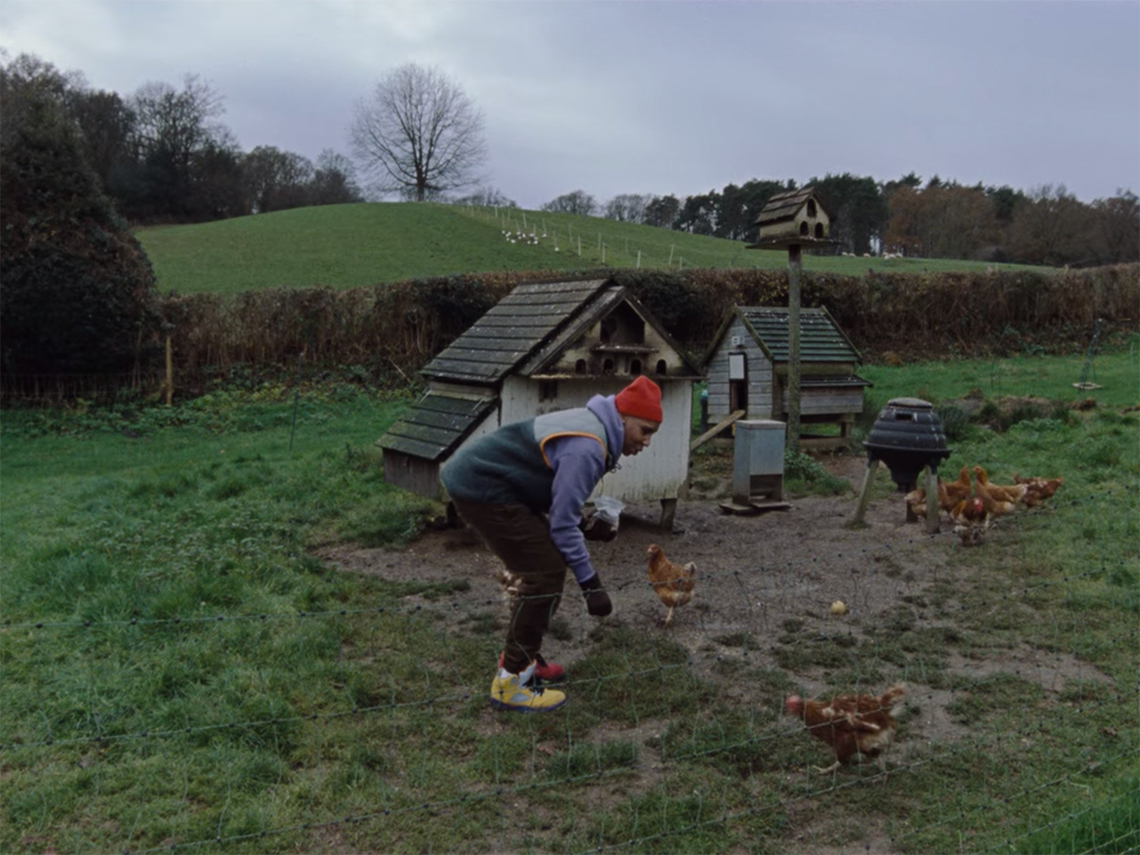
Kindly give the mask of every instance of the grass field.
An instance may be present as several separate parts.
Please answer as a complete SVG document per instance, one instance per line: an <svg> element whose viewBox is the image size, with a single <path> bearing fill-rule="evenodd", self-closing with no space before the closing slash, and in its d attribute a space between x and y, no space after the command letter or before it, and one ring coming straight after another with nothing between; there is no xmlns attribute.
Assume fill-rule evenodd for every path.
<svg viewBox="0 0 1140 855"><path fill-rule="evenodd" d="M786 252L748 250L743 243L597 218L506 209L479 209L435 204L363 203L298 209L196 225L142 228L136 233L155 270L160 292L232 294L274 286L352 288L412 278L507 270L577 270L610 267L787 269ZM985 263L937 259L906 259L892 260L804 256L804 269L858 275L868 271L981 270ZM538 244L507 240L505 232L535 234Z"/></svg>
<svg viewBox="0 0 1140 855"><path fill-rule="evenodd" d="M825 828L832 851L953 852L1125 852L1140 849L1137 622L1140 615L1140 421L1135 348L1097 357L1098 408L1025 418L998 431L974 424L959 426L951 461L1065 475L1064 500L1015 526L1007 548L975 551L969 586L942 594L963 602L954 630L914 634L898 628L852 646L839 638L786 642L787 627L730 641L743 652L775 644L800 660L832 656L839 686L857 648L864 668L939 667L950 653L983 660L989 650L1031 647L1095 667L1109 682L1069 690L1046 710L1040 691L1011 672L942 688L955 694L951 710L972 729L961 746L931 746L923 759L878 782L851 771L832 784L792 772L821 757L812 745L733 693L744 681L779 691L789 676L728 659L710 675L697 674L680 646L621 627L592 636L575 702L551 717L503 717L485 726L485 665L498 641L490 611L456 586L336 573L311 555L315 548L345 541L365 545L406 544L440 508L384 484L373 443L408 403L343 386L307 391L298 402L280 386L222 390L172 408L3 412L0 574L0 852L235 852L618 851L782 853L801 850L804 827ZM879 398L921 394L939 404L979 389L986 399L1034 394L1071 401L1078 360L1030 359L867 368ZM666 760L649 773L634 770L650 747Z"/></svg>

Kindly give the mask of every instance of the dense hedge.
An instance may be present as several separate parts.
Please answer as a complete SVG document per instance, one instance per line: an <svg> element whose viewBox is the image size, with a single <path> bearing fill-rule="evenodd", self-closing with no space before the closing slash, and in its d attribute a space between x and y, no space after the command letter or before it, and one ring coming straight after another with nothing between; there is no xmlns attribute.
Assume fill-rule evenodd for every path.
<svg viewBox="0 0 1140 855"><path fill-rule="evenodd" d="M427 279L339 291L327 288L260 290L228 300L213 295L167 296L162 310L173 326L175 360L182 376L239 365L288 367L303 353L305 362L328 366L367 366L375 376L409 377L520 282L552 275L515 272ZM891 351L914 358L1029 352L1063 352L1086 347L1097 317L1104 318L1110 331L1135 331L1140 313L1140 265L1132 264L1076 271L913 274L870 273L862 277L806 273L802 284L803 306L825 306L870 362ZM734 270L639 271L629 269L599 272L630 288L679 342L697 356L702 354L733 305L787 305L787 275L784 271Z"/></svg>
<svg viewBox="0 0 1140 855"><path fill-rule="evenodd" d="M192 395L204 388L209 377L239 369L259 375L294 371L299 363L312 370L347 370L374 383L402 385L417 380L416 371L520 282L568 275L524 271L434 278L345 290L276 288L245 293L232 300L209 294L161 296L158 307L171 331L178 395ZM868 361L1037 353L1079 352L1087 348L1097 317L1107 322L1101 341L1140 330L1140 265L1133 264L1072 271L913 274L873 273L860 277L805 272L802 287L803 306L825 306ZM787 305L787 271L693 269L677 272L621 269L574 274L611 277L631 290L694 358L700 358L733 305ZM150 385L161 376L161 363L151 359Z"/></svg>

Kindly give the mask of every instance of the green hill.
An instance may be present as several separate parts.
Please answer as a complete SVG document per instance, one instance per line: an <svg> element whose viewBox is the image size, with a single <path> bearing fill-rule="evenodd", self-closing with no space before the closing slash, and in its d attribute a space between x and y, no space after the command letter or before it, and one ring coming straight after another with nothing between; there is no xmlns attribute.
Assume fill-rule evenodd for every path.
<svg viewBox="0 0 1140 855"><path fill-rule="evenodd" d="M591 217L507 209L483 209L427 203L365 203L296 209L195 225L139 228L137 236L151 260L162 292L231 294L277 286L305 288L320 285L341 289L423 277L508 270L581 270L601 267L688 268L787 268L786 252L749 250L744 243ZM986 263L937 259L893 259L804 256L804 269L861 276L868 271L929 271L985 269Z"/></svg>

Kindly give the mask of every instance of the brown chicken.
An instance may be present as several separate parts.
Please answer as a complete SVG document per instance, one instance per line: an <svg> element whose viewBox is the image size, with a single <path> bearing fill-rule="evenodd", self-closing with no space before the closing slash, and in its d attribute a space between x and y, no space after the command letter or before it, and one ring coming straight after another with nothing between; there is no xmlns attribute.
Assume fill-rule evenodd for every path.
<svg viewBox="0 0 1140 855"><path fill-rule="evenodd" d="M1017 503L1023 499L1029 488L1024 484L1004 485L996 485L989 482L986 471L981 466L974 466L973 470L975 477L975 496L981 500L987 512L992 516L999 516L1013 511Z"/></svg>
<svg viewBox="0 0 1140 855"><path fill-rule="evenodd" d="M880 696L861 695L840 695L824 701L804 700L797 695L789 695L785 702L785 712L802 720L811 735L829 744L836 757L836 762L827 768L816 767L820 773L831 773L857 757L878 758L885 773L885 750L893 739L896 726L895 712L901 705L905 688L897 683Z"/></svg>
<svg viewBox="0 0 1140 855"><path fill-rule="evenodd" d="M940 506L947 511L960 501L970 498L972 491L971 481L968 467L962 466L960 470L958 479L952 482L943 482L939 478L939 492ZM944 487L945 499L942 493Z"/></svg>
<svg viewBox="0 0 1140 855"><path fill-rule="evenodd" d="M972 498L959 502L949 513L949 517L964 546L971 546L980 543L983 535L990 525L991 517L980 498Z"/></svg>
<svg viewBox="0 0 1140 855"><path fill-rule="evenodd" d="M939 476L937 480L938 490L938 503L941 510L948 512L959 502L970 497L971 493L971 484L968 467L964 466L960 470L958 479L951 482L946 482ZM907 494L905 499L913 514L921 519L926 517L926 494L925 489L919 488Z"/></svg>
<svg viewBox="0 0 1140 855"><path fill-rule="evenodd" d="M658 545L652 543L648 548L647 575L657 595L668 610L664 623L670 625L673 615L674 609L687 603L692 599L695 583L696 567L694 562L688 562L682 566L670 561Z"/></svg>
<svg viewBox="0 0 1140 855"><path fill-rule="evenodd" d="M1014 472L1013 479L1016 484L1023 484L1028 488L1022 500L1026 507L1033 507L1051 497L1063 483L1064 479L1060 477L1050 479L1039 477L1023 477Z"/></svg>

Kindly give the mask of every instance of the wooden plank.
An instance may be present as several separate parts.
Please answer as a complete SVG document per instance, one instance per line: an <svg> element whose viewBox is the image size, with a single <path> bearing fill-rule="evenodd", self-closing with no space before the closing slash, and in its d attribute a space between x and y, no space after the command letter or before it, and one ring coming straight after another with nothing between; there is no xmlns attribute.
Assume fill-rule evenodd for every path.
<svg viewBox="0 0 1140 855"><path fill-rule="evenodd" d="M489 341L500 342L509 346L520 347L529 350L542 339L542 335L512 325L510 326L471 328L460 338L455 340L451 346L480 346Z"/></svg>
<svg viewBox="0 0 1140 855"><path fill-rule="evenodd" d="M475 417L470 414L455 414L429 410L421 408L411 412L393 426L393 430L400 424L421 425L451 432L462 432L471 424Z"/></svg>
<svg viewBox="0 0 1140 855"><path fill-rule="evenodd" d="M425 374L433 375L437 374L449 377L458 377L482 380L494 379L504 374L509 367L491 365L484 361L473 362L468 360L446 359L441 356L432 361L424 370Z"/></svg>
<svg viewBox="0 0 1140 855"><path fill-rule="evenodd" d="M414 406L415 411L428 410L441 413L468 417L476 415L480 410L489 409L493 402L486 399L473 400L438 394L429 394Z"/></svg>
<svg viewBox="0 0 1140 855"><path fill-rule="evenodd" d="M432 368L436 369L439 364L456 362L487 365L494 371L500 372L511 369L526 356L527 351L509 350L493 348L481 349L452 347L432 361Z"/></svg>
<svg viewBox="0 0 1140 855"><path fill-rule="evenodd" d="M507 313L496 313L492 312L485 315L468 329L491 327L517 327L522 330L545 328L550 326L544 317L529 316L525 317Z"/></svg>
<svg viewBox="0 0 1140 855"><path fill-rule="evenodd" d="M745 410L737 410L716 425L705 432L690 443L690 451L694 450L702 445L725 428L744 416L746 412Z"/></svg>
<svg viewBox="0 0 1140 855"><path fill-rule="evenodd" d="M460 431L442 428L411 422L402 421L396 423L391 427L386 435L426 443L442 449L450 447L461 435Z"/></svg>
<svg viewBox="0 0 1140 855"><path fill-rule="evenodd" d="M387 434L376 443L384 449L403 453L413 457L429 460L436 460L443 453L444 449L437 446L408 438Z"/></svg>

